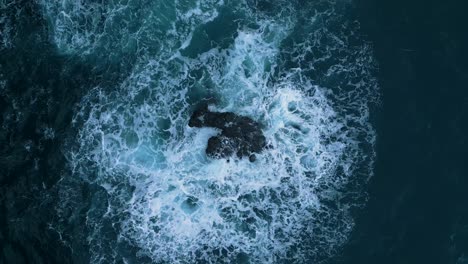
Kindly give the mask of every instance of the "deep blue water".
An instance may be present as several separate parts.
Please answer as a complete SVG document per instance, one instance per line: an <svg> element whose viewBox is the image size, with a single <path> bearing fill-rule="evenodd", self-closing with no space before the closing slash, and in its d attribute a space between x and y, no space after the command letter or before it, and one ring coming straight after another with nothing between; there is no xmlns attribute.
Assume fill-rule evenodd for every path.
<svg viewBox="0 0 468 264"><path fill-rule="evenodd" d="M435 1L256 1L67 1L0 1L0 189L0 263L468 263L467 155L468 79L466 18L462 1L440 3ZM233 157L230 161L206 157L204 150L209 137L220 132L210 128L190 128L187 124L192 111L207 101L211 110L247 116L260 123L270 147L257 156L255 163Z"/></svg>

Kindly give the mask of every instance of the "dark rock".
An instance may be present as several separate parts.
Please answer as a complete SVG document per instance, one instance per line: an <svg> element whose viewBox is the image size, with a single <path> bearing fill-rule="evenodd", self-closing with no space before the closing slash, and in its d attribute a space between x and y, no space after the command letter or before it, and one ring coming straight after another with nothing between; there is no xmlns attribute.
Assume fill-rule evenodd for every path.
<svg viewBox="0 0 468 264"><path fill-rule="evenodd" d="M238 142L234 139L222 136L214 136L214 137L209 138L207 147L206 152L207 155L213 158L220 158L232 156L232 155L238 146Z"/></svg>
<svg viewBox="0 0 468 264"><path fill-rule="evenodd" d="M221 134L210 138L207 146L206 153L209 157L216 158L226 158L235 154L240 158L247 156L252 163L257 158L251 153L259 153L266 147L266 140L261 129L261 125L257 122L248 117L240 116L230 112L210 112L206 105L201 108L196 110L192 115L189 121L189 127L213 127L221 130Z"/></svg>

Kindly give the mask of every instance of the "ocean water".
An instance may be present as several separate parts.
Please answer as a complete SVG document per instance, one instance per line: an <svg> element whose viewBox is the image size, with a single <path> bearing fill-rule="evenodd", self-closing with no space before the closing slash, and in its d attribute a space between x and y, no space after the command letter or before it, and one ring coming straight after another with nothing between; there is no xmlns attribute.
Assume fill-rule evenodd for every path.
<svg viewBox="0 0 468 264"><path fill-rule="evenodd" d="M7 184L18 174L26 174L26 191L13 189L13 197L25 197L24 201L2 194L4 219L10 231L32 226L23 241L7 240L4 252L4 261L21 260L24 253L40 261L86 263L321 263L334 256L348 240L355 224L354 215L365 206L367 199L366 186L374 171L376 133L370 118L370 111L380 103L372 45L363 38L350 1L261 1L251 0L231 1L189 0L165 1L126 0L104 1L64 0L59 1L37 0L33 1L2 1L0 45L2 52L0 92L3 103L1 142L11 142L2 153L2 183ZM189 128L188 121L191 113L206 101L212 111L232 112L260 122L269 147L252 163L244 159L210 159L205 154L207 139L219 132L210 128ZM15 245L40 240L38 249L17 250ZM52 254L43 241L52 241L57 250ZM14 135L17 130L26 131L23 135Z"/></svg>

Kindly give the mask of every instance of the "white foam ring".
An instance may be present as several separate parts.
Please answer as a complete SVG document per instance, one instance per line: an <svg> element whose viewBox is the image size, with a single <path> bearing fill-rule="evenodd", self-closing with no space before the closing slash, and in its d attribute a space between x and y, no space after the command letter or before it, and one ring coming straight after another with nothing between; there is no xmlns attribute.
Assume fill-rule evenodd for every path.
<svg viewBox="0 0 468 264"><path fill-rule="evenodd" d="M143 46L148 44L143 35L158 26L159 35L172 37L155 39L166 48L141 56L140 62L124 82L110 91L102 87L95 87L82 101L74 119L75 126L81 126L75 147L67 152L73 175L103 187L108 195L108 208L101 214L88 214L87 225L91 231L88 238L93 263L124 260L117 251L107 252L101 241L106 219L119 219L112 225L119 230L119 240L138 246L139 254L149 257L156 263L190 263L200 261L215 263L234 261L242 254L248 256L250 263L270 263L288 260L302 263L315 254L330 254L345 241L353 225L349 209L357 205L337 201L342 188L351 181L366 181L354 175L364 158L373 161L373 153L365 153L360 144L373 144L375 136L368 120L367 101L374 91L371 83L361 83L355 92L359 97L343 94L332 94L328 88L318 86L302 74L303 69L278 69L278 58L282 41L290 34L297 23L288 3L284 3L284 14L268 16L256 13L241 2L235 7L248 15L245 22L254 22L260 27L241 26L233 43L226 49L214 48L193 58L184 57L180 51L189 46L195 29L216 17L218 6L232 3L197 1L193 6L178 0L175 5L192 6L174 13L174 18L167 18L167 27L159 27L164 17L156 8L146 8L152 16L128 16L128 21L134 18L145 20L131 32L127 23L114 36L132 35ZM192 108L186 101L194 89L203 93L202 83L208 79L219 102L213 110L228 111L249 116L265 125L264 134L272 147L259 154L255 163L244 160L215 160L207 158L204 152L208 138L218 132L212 128L189 128L187 124ZM80 1L64 1L60 5L43 3L53 22L56 44L66 52L77 51L78 47L92 53L97 44L112 35L105 26L97 31L95 22L72 24L79 18L86 18L91 9L102 9L112 13L105 21L115 17L135 3L127 0L125 6L93 3L90 8ZM336 109L343 98L352 98L351 107L357 111L344 116ZM117 44L108 52L118 52L127 44ZM204 75L196 80L192 76L194 71L202 71ZM298 45L299 52L308 47ZM371 174L370 165L364 173ZM272 81L279 70L281 75ZM365 135L365 142L357 135ZM371 57L365 52L363 59Z"/></svg>

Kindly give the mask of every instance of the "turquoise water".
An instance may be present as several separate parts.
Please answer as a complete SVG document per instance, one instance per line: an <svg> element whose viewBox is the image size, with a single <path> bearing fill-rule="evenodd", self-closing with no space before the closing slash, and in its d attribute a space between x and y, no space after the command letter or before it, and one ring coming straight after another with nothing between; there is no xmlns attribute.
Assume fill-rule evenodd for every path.
<svg viewBox="0 0 468 264"><path fill-rule="evenodd" d="M70 133L60 133L64 138L59 147L65 159L64 169L53 188L57 194L52 207L55 217L46 224L72 252L72 259L78 262L103 263L306 263L322 261L333 255L347 240L354 225L353 212L366 203L365 185L372 175L376 135L369 119L369 106L378 103L379 96L374 73L376 66L372 56L372 47L361 38L348 1L135 1L52 1L38 0L37 4L47 26L47 36L60 57L71 58L89 66L99 81L79 83L83 95L72 108ZM244 160L209 159L204 152L208 138L219 132L210 128L189 128L188 121L193 109L207 101L211 110L247 116L261 123L270 148L261 153L254 164ZM49 129L44 137L55 138L54 129Z"/></svg>

